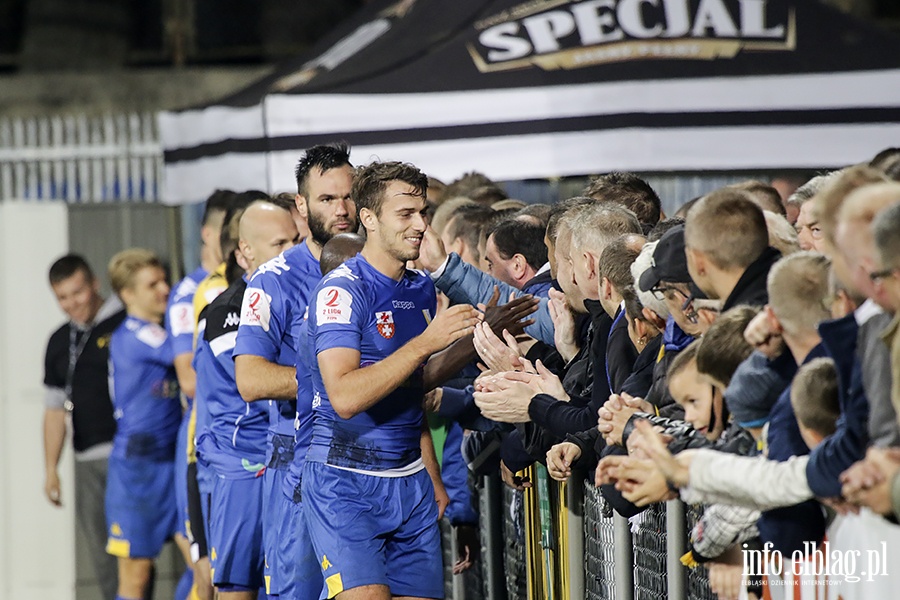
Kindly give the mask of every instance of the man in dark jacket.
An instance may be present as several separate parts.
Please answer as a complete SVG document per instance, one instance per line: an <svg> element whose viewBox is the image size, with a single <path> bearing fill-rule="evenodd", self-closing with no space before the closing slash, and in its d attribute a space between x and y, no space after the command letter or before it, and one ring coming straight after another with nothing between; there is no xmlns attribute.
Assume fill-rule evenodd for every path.
<svg viewBox="0 0 900 600"><path fill-rule="evenodd" d="M694 283L708 298L724 300L722 312L740 304L762 306L767 302L766 279L770 268L780 257L780 253L769 246L766 222L762 211L743 191L731 188L723 188L706 196L696 203L688 214L685 226L685 249L688 269Z"/></svg>

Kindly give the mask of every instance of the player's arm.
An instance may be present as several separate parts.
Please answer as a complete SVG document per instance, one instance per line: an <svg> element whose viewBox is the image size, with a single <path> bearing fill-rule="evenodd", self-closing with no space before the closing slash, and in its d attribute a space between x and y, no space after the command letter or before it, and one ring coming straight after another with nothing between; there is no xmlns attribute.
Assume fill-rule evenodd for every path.
<svg viewBox="0 0 900 600"><path fill-rule="evenodd" d="M319 368L331 405L341 418L348 419L370 408L406 381L415 370L433 354L442 350L457 340L472 333L476 324L480 321L480 312L468 305L458 305L440 313L428 326L422 334L412 339L394 353L379 362L360 368L360 352L357 348L335 347L322 350L317 356Z"/></svg>
<svg viewBox="0 0 900 600"><path fill-rule="evenodd" d="M174 365L179 386L183 394L190 398L194 397L196 389L196 374L192 365L193 357L193 353L182 353L174 357Z"/></svg>
<svg viewBox="0 0 900 600"><path fill-rule="evenodd" d="M430 429L428 425L427 420L423 420L423 425L420 443L421 453L424 466L432 481L435 493L435 498L438 505L438 519L442 518L446 509L450 502L449 496L446 490L441 477L440 466L436 454Z"/></svg>
<svg viewBox="0 0 900 600"><path fill-rule="evenodd" d="M246 402L250 402L264 399L291 400L295 398L297 393L296 368L273 363L260 356L249 354L242 354L234 357L236 381L239 393Z"/></svg>

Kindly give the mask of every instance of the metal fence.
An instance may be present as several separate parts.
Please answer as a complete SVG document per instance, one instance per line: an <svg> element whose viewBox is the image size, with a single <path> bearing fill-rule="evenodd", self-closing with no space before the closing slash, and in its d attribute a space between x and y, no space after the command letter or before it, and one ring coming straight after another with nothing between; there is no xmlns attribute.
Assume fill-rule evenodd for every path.
<svg viewBox="0 0 900 600"><path fill-rule="evenodd" d="M62 200L71 203L122 202L157 202L160 195L163 157L154 114L150 112L99 116L75 115L0 119L0 200L12 199L37 201Z"/></svg>
<svg viewBox="0 0 900 600"><path fill-rule="evenodd" d="M652 506L629 520L617 514L590 480L576 488L584 503L564 501L566 487L552 482L546 503L540 497L540 485L523 494L505 487L490 500L490 490L501 486L498 476L483 477L478 487L482 541L482 562L479 575L483 580L483 590L473 588L470 582L458 576L447 580L447 597L457 599L504 598L546 600L584 598L588 600L714 600L705 567L688 569L679 560L687 550L690 531L702 515L702 508L687 506L678 500ZM582 528L569 533L584 541L581 553L570 549L580 547L566 542L561 523L571 516ZM503 543L491 550L490 528L501 523ZM567 587L566 583L579 579L570 573L575 570L584 576L583 593L577 584ZM501 573L492 573L491 562L501 565ZM548 501L552 527L546 525ZM494 583L492 579L503 579L498 589ZM535 478L533 468L527 475Z"/></svg>

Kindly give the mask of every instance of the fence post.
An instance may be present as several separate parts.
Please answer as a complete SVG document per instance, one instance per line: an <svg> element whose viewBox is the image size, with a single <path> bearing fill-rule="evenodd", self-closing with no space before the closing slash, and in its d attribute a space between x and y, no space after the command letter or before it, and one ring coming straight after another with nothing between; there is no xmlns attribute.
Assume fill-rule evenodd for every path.
<svg viewBox="0 0 900 600"><path fill-rule="evenodd" d="M585 598L585 583L584 574L585 570L584 543L584 481L582 477L571 476L563 487L565 491L566 522L569 561L568 568L568 588L570 598Z"/></svg>
<svg viewBox="0 0 900 600"><path fill-rule="evenodd" d="M633 600L634 594L634 570L633 565L634 555L633 544L629 521L615 511L613 517L614 521L615 573L616 600Z"/></svg>
<svg viewBox="0 0 900 600"><path fill-rule="evenodd" d="M503 514L500 508L503 504L502 497L501 482L497 474L482 476L483 485L479 500L480 506L480 520L484 546L482 554L482 565L487 598L504 600L507 596L503 562L504 550L502 530Z"/></svg>
<svg viewBox="0 0 900 600"><path fill-rule="evenodd" d="M671 600L685 600L687 595L685 569L679 560L684 551L686 539L685 511L683 502L676 499L666 502L666 522L667 540L666 544L668 597Z"/></svg>

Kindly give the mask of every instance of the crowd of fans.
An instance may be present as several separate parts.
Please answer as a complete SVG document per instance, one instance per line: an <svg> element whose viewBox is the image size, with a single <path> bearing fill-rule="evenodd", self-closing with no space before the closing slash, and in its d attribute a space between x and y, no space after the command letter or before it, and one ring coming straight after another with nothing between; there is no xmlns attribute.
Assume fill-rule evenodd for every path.
<svg viewBox="0 0 900 600"><path fill-rule="evenodd" d="M533 484L521 472L538 461L557 481L587 474L618 514L633 518L651 504L679 497L705 508L682 562L693 568L708 568L712 589L722 598L737 598L742 588L762 599L765 581L748 580L741 551L772 549L787 557L821 543L833 516L865 509L895 522L900 511L900 275L900 151L889 148L870 162L816 176L783 199L775 188L756 180L728 186L685 203L673 216L664 215L656 192L634 173L612 173L595 178L580 195L549 206L508 199L501 186L474 172L448 185L431 178L423 190L428 215L414 229L417 251L405 257L410 268L425 272L448 306L478 307L478 324L464 326L427 363L434 386L422 399L440 472L422 452L440 510L458 538L457 573L469 568L478 555L478 520L468 474L500 473L506 484L520 491ZM315 285L363 248L371 211L380 220L380 206L362 198L375 169L350 170L348 159L301 160L297 196L218 192L209 201L203 231L205 266L172 293L168 310L159 308L160 286L151 281L143 299L138 274L161 267L155 258L129 250L112 261L111 276L132 320L131 335L167 347L170 376L195 403L183 416L181 455L168 442L143 443L173 454L180 507L159 540L179 530L200 548L186 554L201 598L214 586L223 594L249 594L280 564L299 560L278 545L292 524L290 507L275 509L273 503L300 502L302 470L291 480L305 422L320 401L317 376L332 395L327 370L304 347L308 326L295 336L290 321L305 321L304 308L279 309L279 294L308 296L311 315ZM299 267L285 258L296 243L312 253L309 288L272 292L273 272ZM275 328L297 354L286 360L242 341L245 327ZM260 552L229 546L246 565L235 567L222 542L206 548L204 521L214 539L241 538L240 529L260 530ZM115 342L127 320L109 346L115 379L150 377L134 371L135 357L116 354L138 342ZM121 570L120 598L140 598L151 572ZM321 597L345 597L329 575L329 560L320 551L303 559L326 579ZM286 472L259 501L244 501L265 470ZM284 597L307 597L284 578L302 576L301 568L278 576ZM112 541L128 538L110 530L110 552L127 561L135 553ZM192 513L188 481L196 482L199 462L201 510ZM396 309L377 332L389 340L401 325ZM157 407L140 419L160 418L159 400L176 398L166 386L153 392ZM164 429L172 444L182 412L175 403ZM224 523L240 511L256 514L254 522ZM395 169L398 179L416 188L417 174ZM304 359L315 381L304 388ZM325 201L311 188L331 184ZM357 417L336 407L336 420ZM114 386L114 403L130 391ZM120 456L132 460L135 441ZM259 292L271 302L258 311ZM204 485L203 470L219 475ZM237 398L232 407L217 396Z"/></svg>

